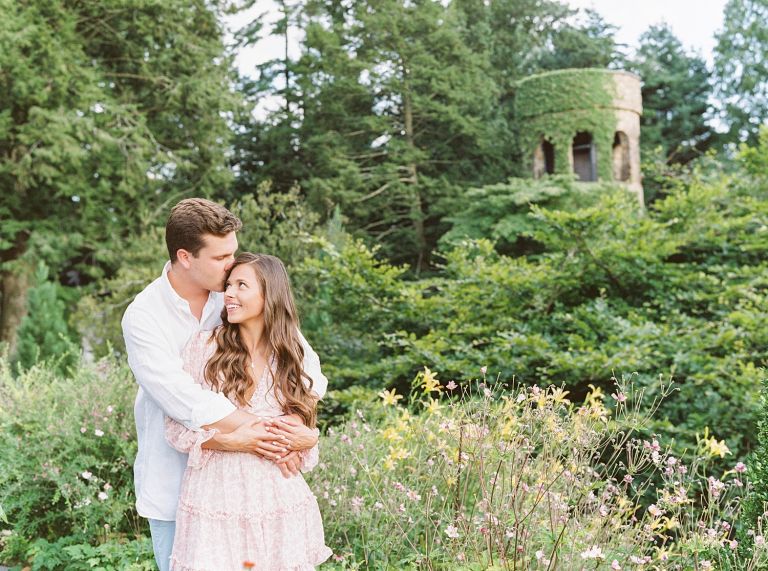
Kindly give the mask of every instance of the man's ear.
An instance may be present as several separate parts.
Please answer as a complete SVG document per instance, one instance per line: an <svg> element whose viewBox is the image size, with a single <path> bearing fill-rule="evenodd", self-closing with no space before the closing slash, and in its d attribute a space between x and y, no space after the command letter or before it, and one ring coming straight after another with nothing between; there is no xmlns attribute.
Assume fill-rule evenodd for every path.
<svg viewBox="0 0 768 571"><path fill-rule="evenodd" d="M181 265L185 269L190 269L191 265L190 257L192 259L192 254L188 251L184 249L178 249L176 253L177 255L177 260Z"/></svg>

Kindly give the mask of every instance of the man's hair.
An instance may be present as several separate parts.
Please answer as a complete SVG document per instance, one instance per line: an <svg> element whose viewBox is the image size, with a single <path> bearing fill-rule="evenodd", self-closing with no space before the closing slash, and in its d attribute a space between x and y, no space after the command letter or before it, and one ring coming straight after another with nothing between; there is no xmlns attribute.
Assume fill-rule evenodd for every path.
<svg viewBox="0 0 768 571"><path fill-rule="evenodd" d="M240 219L223 206L208 200L200 198L190 198L181 201L173 207L166 225L165 238L171 262L175 262L177 258L177 250L182 249L186 250L196 257L205 245L204 236L209 234L221 237L231 232L235 232L241 229L242 223Z"/></svg>

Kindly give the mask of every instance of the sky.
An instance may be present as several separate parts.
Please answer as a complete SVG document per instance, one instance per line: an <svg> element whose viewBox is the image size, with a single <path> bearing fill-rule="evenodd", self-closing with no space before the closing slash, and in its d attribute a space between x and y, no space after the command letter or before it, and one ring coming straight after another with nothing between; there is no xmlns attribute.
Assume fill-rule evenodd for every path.
<svg viewBox="0 0 768 571"><path fill-rule="evenodd" d="M593 8L608 22L619 27L617 34L617 40L632 47L636 46L640 35L651 25L666 22L672 29L675 34L687 48L697 50L711 63L715 40L714 36L721 26L726 0L568 0L569 4L577 8Z"/></svg>
<svg viewBox="0 0 768 571"><path fill-rule="evenodd" d="M727 0L567 0L567 3L576 8L593 8L608 22L618 27L617 40L631 48L637 46L639 37L649 26L663 22L669 24L675 34L687 48L699 51L708 62L712 63L712 52L715 42L714 35L721 26L723 10ZM282 47L278 38L268 38L256 45L239 51L237 57L237 64L242 73L252 76L255 64L277 57L281 54ZM251 19L255 14L266 12L277 14L273 0L257 0L254 7L246 13L240 14L229 21L230 27L236 28Z"/></svg>

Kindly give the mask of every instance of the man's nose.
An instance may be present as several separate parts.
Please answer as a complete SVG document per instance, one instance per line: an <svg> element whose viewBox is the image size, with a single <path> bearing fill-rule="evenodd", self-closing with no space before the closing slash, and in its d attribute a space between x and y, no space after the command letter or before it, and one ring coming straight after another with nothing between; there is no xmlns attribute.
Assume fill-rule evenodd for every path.
<svg viewBox="0 0 768 571"><path fill-rule="evenodd" d="M229 271L232 267L234 264L234 257L231 257L225 267L225 271Z"/></svg>

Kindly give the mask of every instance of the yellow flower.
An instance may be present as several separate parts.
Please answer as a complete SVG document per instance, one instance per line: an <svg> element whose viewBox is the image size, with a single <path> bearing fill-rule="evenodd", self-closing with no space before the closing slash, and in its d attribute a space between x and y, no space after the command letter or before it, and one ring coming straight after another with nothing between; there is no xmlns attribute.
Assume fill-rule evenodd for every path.
<svg viewBox="0 0 768 571"><path fill-rule="evenodd" d="M424 404L426 411L431 414L439 414L439 411L442 407L439 402L439 401L433 398L430 398L429 402Z"/></svg>
<svg viewBox="0 0 768 571"><path fill-rule="evenodd" d="M437 391L438 393L442 391L442 388L438 379L437 378L437 374L432 372L429 368L425 366L422 375L422 380L423 390L425 394L428 394Z"/></svg>
<svg viewBox="0 0 768 571"><path fill-rule="evenodd" d="M412 454L406 448L402 447L397 447L389 446L389 458L395 461L407 459Z"/></svg>
<svg viewBox="0 0 768 571"><path fill-rule="evenodd" d="M588 385L591 390L586 396L585 401L585 405L589 406L594 404L595 405L602 405L602 402L605 397L605 395L602 389L592 384Z"/></svg>
<svg viewBox="0 0 768 571"><path fill-rule="evenodd" d="M565 391L560 387L553 389L550 397L555 405L561 403L566 405L570 404L570 400L564 397L569 394L569 391Z"/></svg>
<svg viewBox="0 0 768 571"><path fill-rule="evenodd" d="M402 440L402 437L397 430L393 427L389 427L380 431L380 432L384 439L392 441L397 441Z"/></svg>
<svg viewBox="0 0 768 571"><path fill-rule="evenodd" d="M385 406L390 406L388 405L396 406L398 401L402 399L404 396L396 394L396 389L392 388L394 389L388 390L384 390L378 393L378 396L381 397Z"/></svg>
<svg viewBox="0 0 768 571"><path fill-rule="evenodd" d="M701 452L709 455L712 457L718 456L722 458L731 453L731 452L724 440L718 441L715 436L710 436L709 428L705 426L704 434L702 438L697 435L697 439Z"/></svg>
<svg viewBox="0 0 768 571"><path fill-rule="evenodd" d="M395 461L391 458L389 457L385 459L384 463L384 467L386 470L390 470L390 471L394 469L396 465Z"/></svg>

